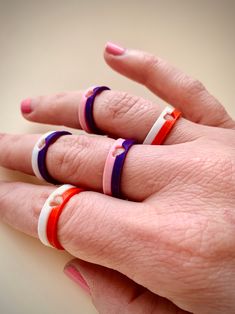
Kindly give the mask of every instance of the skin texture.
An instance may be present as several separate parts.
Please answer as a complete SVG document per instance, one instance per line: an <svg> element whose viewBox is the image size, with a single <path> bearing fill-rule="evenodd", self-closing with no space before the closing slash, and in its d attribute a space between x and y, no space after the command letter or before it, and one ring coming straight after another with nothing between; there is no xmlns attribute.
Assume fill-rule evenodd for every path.
<svg viewBox="0 0 235 314"><path fill-rule="evenodd" d="M65 208L59 220L59 239L64 248L77 258L66 265L75 267L88 285L93 302L99 313L151 313L168 314L179 313L212 314L222 313L231 314L235 312L235 227L234 205L235 201L235 151L234 122L222 106L202 85L159 58L140 51L126 50L120 55L113 55L106 48L104 55L106 62L116 71L144 85L154 93L182 111L183 118L179 120L163 146L134 145L129 152L124 166L121 187L123 193L129 201L116 199L102 194L102 174L107 154L116 137L134 138L141 143L164 107L124 92L106 91L95 98L94 118L98 127L111 137L96 136L63 136L49 148L46 161L49 173L59 181L84 187L88 190L72 198ZM51 186L35 186L30 184L0 182L0 218L13 227L37 238L37 222L40 211L46 199L55 188ZM31 110L23 115L31 121L79 128L78 112L82 91L75 91L31 99ZM31 154L34 145L40 135L16 135L0 134L0 165L33 175L31 164Z"/></svg>

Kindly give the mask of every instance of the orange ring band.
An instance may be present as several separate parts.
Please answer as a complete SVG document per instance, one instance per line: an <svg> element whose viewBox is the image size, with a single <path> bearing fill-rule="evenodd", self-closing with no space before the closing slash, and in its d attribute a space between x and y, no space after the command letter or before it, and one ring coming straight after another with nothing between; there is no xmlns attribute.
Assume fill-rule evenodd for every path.
<svg viewBox="0 0 235 314"><path fill-rule="evenodd" d="M71 188L62 194L63 202L58 206L53 207L49 216L47 226L47 237L50 244L54 247L60 250L64 250L59 241L57 236L58 226L58 221L63 209L68 201L75 195L78 194L83 191L82 189L78 188Z"/></svg>
<svg viewBox="0 0 235 314"><path fill-rule="evenodd" d="M172 112L171 116L174 118L171 120L167 120L164 124L160 131L159 132L156 136L151 144L152 145L161 145L165 140L170 131L173 127L176 122L181 115L181 112L176 109Z"/></svg>

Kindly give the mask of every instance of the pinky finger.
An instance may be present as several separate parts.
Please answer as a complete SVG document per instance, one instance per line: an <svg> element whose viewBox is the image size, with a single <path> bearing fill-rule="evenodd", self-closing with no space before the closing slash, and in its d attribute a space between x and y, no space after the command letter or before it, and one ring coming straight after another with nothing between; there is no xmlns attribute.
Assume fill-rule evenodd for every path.
<svg viewBox="0 0 235 314"><path fill-rule="evenodd" d="M49 196L55 189L51 186L37 186L29 184L24 183L0 182L0 218L3 222L8 224L15 229L20 231L33 237L38 237L37 233L37 229L38 219L40 212L46 200Z"/></svg>
<svg viewBox="0 0 235 314"><path fill-rule="evenodd" d="M139 314L145 313L146 314L154 313L159 314L184 314L189 313L180 309L171 302L164 298L158 296L132 281L130 279L118 272L104 267L89 263L76 259L74 259L66 265L64 271L67 276L76 283L88 293L89 293L96 308L100 314L112 314L116 313Z"/></svg>

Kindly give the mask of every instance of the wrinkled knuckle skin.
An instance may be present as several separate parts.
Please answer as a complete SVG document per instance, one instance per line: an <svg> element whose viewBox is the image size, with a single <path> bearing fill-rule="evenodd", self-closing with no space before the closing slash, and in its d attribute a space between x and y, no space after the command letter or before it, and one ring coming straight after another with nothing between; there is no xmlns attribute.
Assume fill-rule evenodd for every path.
<svg viewBox="0 0 235 314"><path fill-rule="evenodd" d="M47 190L43 190L38 193L37 198L37 202L35 203L34 201L32 204L32 216L38 221L39 216L41 212L43 205L44 207L45 202L48 198L50 195L52 191L49 189Z"/></svg>
<svg viewBox="0 0 235 314"><path fill-rule="evenodd" d="M90 225L92 226L93 224L89 224L90 211L91 207L88 197L83 197L82 192L79 195L75 196L69 201L64 209L59 222L58 234L65 246L69 248L73 251L80 250L82 253L83 247L85 251L87 243L90 243L90 238L93 233L91 229Z"/></svg>
<svg viewBox="0 0 235 314"><path fill-rule="evenodd" d="M67 93L65 92L60 92L58 93L57 93L53 95L41 95L37 97L38 102L41 104L49 103L51 105L52 103L59 102L65 97L66 97Z"/></svg>
<svg viewBox="0 0 235 314"><path fill-rule="evenodd" d="M198 80L188 77L183 76L180 80L179 78L180 86L181 84L184 88L186 92L184 95L187 101L187 99L191 99L199 96L205 92L205 88L203 84Z"/></svg>
<svg viewBox="0 0 235 314"><path fill-rule="evenodd" d="M65 173L67 177L71 181L76 180L77 174L84 170L85 170L84 164L84 160L86 160L85 156L87 155L87 151L90 147L91 143L88 137L83 135L78 136L74 136L62 137L59 143L55 144L54 148L51 152L50 160L53 165L53 171L52 176L63 177Z"/></svg>
<svg viewBox="0 0 235 314"><path fill-rule="evenodd" d="M167 68L164 64L164 61L158 57L152 55L146 54L145 54L143 58L143 62L144 66L142 75L142 79L141 83L144 85L148 86L149 85L153 85L153 83L152 81L155 73L157 73L158 69L162 69Z"/></svg>
<svg viewBox="0 0 235 314"><path fill-rule="evenodd" d="M109 104L107 107L109 111L109 117L110 115L112 120L120 120L124 118L128 118L128 120L131 116L135 115L136 111L138 111L138 107L142 107L141 106L142 101L138 97L130 95L127 93L122 92L118 92L118 93L113 94L111 99L106 99Z"/></svg>
<svg viewBox="0 0 235 314"><path fill-rule="evenodd" d="M107 106L106 107L109 112L108 116L110 116L112 120L112 121L117 120L121 120L125 119L128 121L135 116L141 110L142 110L144 104L144 100L136 96L134 96L124 92L119 92L112 95L110 95L111 99L108 97L106 101L107 102Z"/></svg>
<svg viewBox="0 0 235 314"><path fill-rule="evenodd" d="M161 63L162 65L163 60L158 57L152 55L146 54L145 54L143 58L145 69L147 72L150 71L156 70L159 66Z"/></svg>
<svg viewBox="0 0 235 314"><path fill-rule="evenodd" d="M102 212L97 212L94 202L92 198L89 194L93 192L85 191L73 197L65 207L60 219L59 223L58 234L61 239L64 246L73 254L77 257L83 258L88 256L90 254L99 258L106 255L103 250L108 250L107 246L112 248L111 239L110 241L110 245L108 240L104 238L105 231L103 233L105 218Z"/></svg>

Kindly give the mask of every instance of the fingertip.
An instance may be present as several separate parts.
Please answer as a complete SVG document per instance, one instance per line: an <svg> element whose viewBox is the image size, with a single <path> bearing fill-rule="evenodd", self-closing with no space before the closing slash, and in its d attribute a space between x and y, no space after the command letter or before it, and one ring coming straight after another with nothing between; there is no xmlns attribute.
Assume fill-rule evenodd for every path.
<svg viewBox="0 0 235 314"><path fill-rule="evenodd" d="M108 41L105 45L105 53L108 55L115 56L113 57L121 56L125 53L126 49L119 45L115 43Z"/></svg>
<svg viewBox="0 0 235 314"><path fill-rule="evenodd" d="M27 98L23 100L20 105L21 111L23 115L24 115L28 114L32 112L32 102L31 98Z"/></svg>
<svg viewBox="0 0 235 314"><path fill-rule="evenodd" d="M72 259L74 260L68 262L65 266L63 271L66 276L81 287L83 290L89 294L90 294L90 289L86 279L85 280L84 274L81 273L81 269L80 269L78 261L76 259Z"/></svg>

